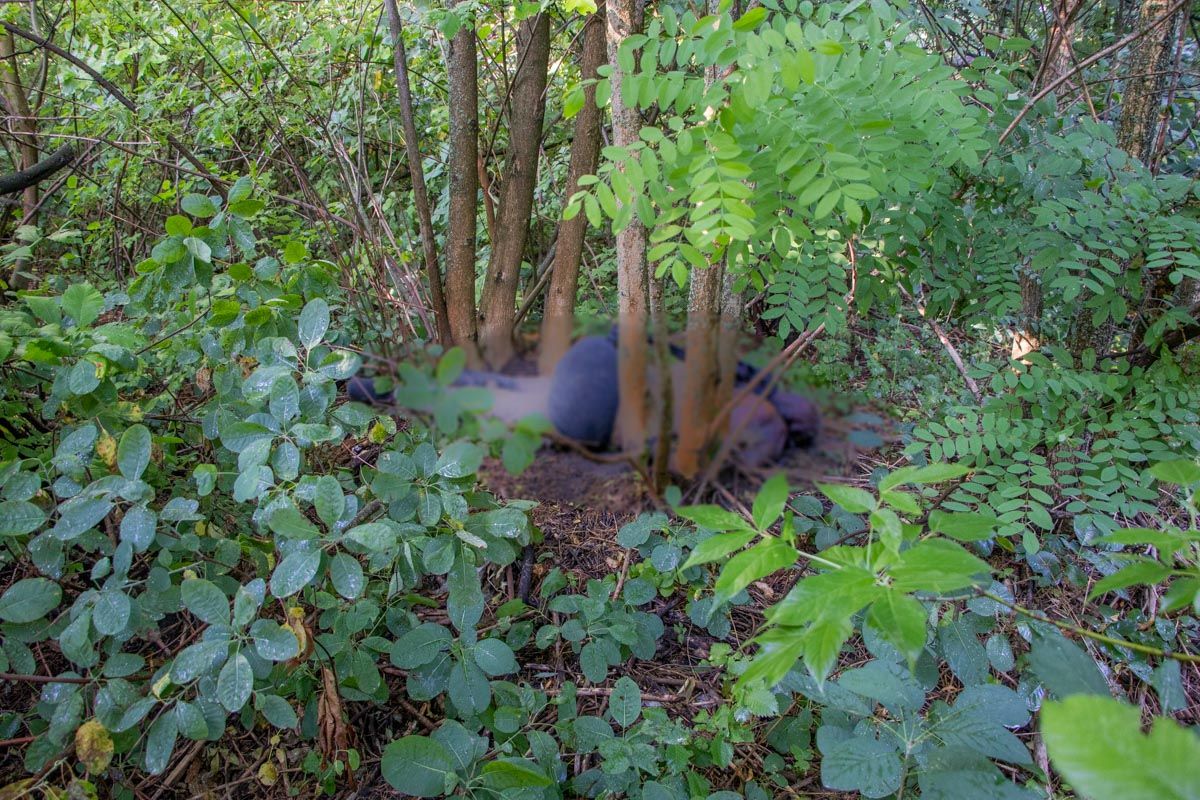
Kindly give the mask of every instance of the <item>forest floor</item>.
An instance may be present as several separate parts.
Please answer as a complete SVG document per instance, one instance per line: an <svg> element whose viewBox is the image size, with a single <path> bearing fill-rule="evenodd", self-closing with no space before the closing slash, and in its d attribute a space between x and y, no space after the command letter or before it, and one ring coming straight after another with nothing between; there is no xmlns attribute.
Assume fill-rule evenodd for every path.
<svg viewBox="0 0 1200 800"><path fill-rule="evenodd" d="M617 531L641 513L663 507L629 463L616 460L599 461L574 451L547 445L521 475L511 476L497 459L488 459L479 473L484 487L502 500L536 500L530 517L542 534L532 572L532 594L535 604L542 578L556 567L580 584L615 574L624 581L634 552L617 544ZM222 800L233 797L257 799L316 796L317 788L300 764L316 744L262 725L248 731L233 723L219 742L184 744L165 775L143 779L138 787L139 800ZM826 418L820 438L809 450L788 452L785 462L756 476L729 469L694 502L712 502L747 509L764 476L782 467L788 472L791 484L807 494L817 481L864 483L892 448L888 422L868 411ZM691 720L698 712L718 706L722 700L721 670L702 665L716 639L691 623L685 611L687 598L678 594L657 598L647 610L659 615L667 629L653 661L631 659L622 672L637 680L647 704L664 706L673 717ZM344 703L354 744L363 759L353 784L342 778L335 796L344 800L399 796L382 779L378 768L380 752L391 739L411 733L428 733L442 716L439 707L398 701L381 706L370 703ZM529 647L519 679L553 696L566 681L582 682L573 656L562 648L541 651ZM788 590L793 579L781 574L750 587L751 603L733 609L732 630L724 641L735 648L752 636L760 621L762 609L778 601ZM517 596L520 563L489 574L485 586L499 603ZM588 686L578 689L579 714L602 714L609 689ZM796 776L795 791L821 794L818 770ZM404 677L391 667L382 669L393 699L404 697ZM710 775L715 788L733 788L754 775L729 773ZM278 778L268 786L260 777L264 763L274 763ZM574 775L588 766L578 762L569 766ZM553 724L553 705L544 712ZM742 768L755 761L739 758Z"/></svg>

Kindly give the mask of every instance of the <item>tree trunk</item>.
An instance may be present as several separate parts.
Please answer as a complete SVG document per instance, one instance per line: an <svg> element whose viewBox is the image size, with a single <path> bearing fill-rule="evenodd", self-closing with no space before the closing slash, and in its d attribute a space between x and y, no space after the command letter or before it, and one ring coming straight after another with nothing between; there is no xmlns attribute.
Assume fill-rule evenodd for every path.
<svg viewBox="0 0 1200 800"><path fill-rule="evenodd" d="M693 478L703 466L714 416L720 408L719 395L732 393L723 383L731 379L736 365L736 355L730 360L730 355L736 351L736 335L728 336L726 328L731 322L736 331L736 318L723 319L723 295L733 287L727 284L725 258L712 261L704 270L693 270L691 274L686 335L686 351L683 384L680 393L681 418L676 457L676 470L683 478ZM711 87L719 77L716 67L708 67L705 72L706 87ZM718 13L718 3L714 0L707 0L709 14Z"/></svg>
<svg viewBox="0 0 1200 800"><path fill-rule="evenodd" d="M1081 5L1080 0L1055 0L1052 5L1053 20L1042 62L1035 84L1035 91L1055 81L1072 70L1074 61L1073 48L1075 18ZM1027 261L1018 266L1018 279L1021 305L1017 315L1017 323L1014 328L1010 356L1011 360L1021 360L1039 348L1043 308L1043 289L1040 275L1035 273ZM1067 90L1072 85L1068 83L1062 89Z"/></svg>
<svg viewBox="0 0 1200 800"><path fill-rule="evenodd" d="M432 334L441 343L448 346L452 340L447 308L445 300L427 189L414 114L403 34L403 26L395 0L384 0L393 47L394 66L400 103L400 114L405 137L405 148L408 160L426 271L437 329Z"/></svg>
<svg viewBox="0 0 1200 800"><path fill-rule="evenodd" d="M654 336L654 352L656 371L658 377L653 407L659 416L655 426L658 438L655 444L652 463L652 490L659 495L667 488L671 468L674 410L674 393L669 342L669 329L664 299L664 284L668 279L665 275L662 279L650 277L649 291L651 320Z"/></svg>
<svg viewBox="0 0 1200 800"><path fill-rule="evenodd" d="M722 292L720 334L718 340L718 356L719 380L715 394L715 411L726 407L733 397L740 351L740 339L743 321L743 306L740 296L733 291L734 279L727 263L724 271ZM729 427L729 418L727 414L716 432L723 433Z"/></svg>
<svg viewBox="0 0 1200 800"><path fill-rule="evenodd" d="M1173 79L1177 74L1176 51L1183 44L1181 35L1189 15L1191 3L1186 3L1135 42L1126 69L1121 114L1117 128L1117 145L1155 172L1162 153L1162 140L1158 134L1167 121L1162 109ZM1177 287L1169 280L1170 268L1144 271L1142 278L1142 297L1130 343L1131 351L1141 350L1146 331L1165 309L1176 303L1190 304L1197 292L1195 280L1187 279ZM1171 0L1143 0L1136 27L1144 28L1169 11Z"/></svg>
<svg viewBox="0 0 1200 800"><path fill-rule="evenodd" d="M681 476L689 479L695 476L701 466L708 439L709 426L717 409L716 396L720 375L718 332L721 321L721 301L724 268L719 261L701 269L694 269L691 274L686 335L686 349L684 379L680 392L681 421L676 456L676 469Z"/></svg>
<svg viewBox="0 0 1200 800"><path fill-rule="evenodd" d="M641 454L645 449L647 425L647 363L648 281L646 256L647 232L635 214L630 223L616 235L618 294L618 351L620 404L616 424L616 439L626 452ZM621 91L623 76L617 57L621 43L628 37L641 31L644 13L644 0L609 0L606 17L607 49L611 75L611 108L614 146L625 147L637 142L642 119L636 108L626 103Z"/></svg>
<svg viewBox="0 0 1200 800"><path fill-rule="evenodd" d="M1134 43L1129 62L1126 67L1121 113L1117 128L1117 144L1131 156L1151 167L1158 156L1156 147L1161 107L1170 75L1179 28L1187 18L1190 4L1184 4L1175 13L1148 32ZM1144 27L1166 12L1171 4L1170 0L1143 0L1137 27Z"/></svg>
<svg viewBox="0 0 1200 800"><path fill-rule="evenodd" d="M32 115L21 79L15 52L15 43L12 33L5 31L0 37L0 88L9 112L8 127L17 143L18 157L17 172L23 172L33 169L38 162L37 129L36 121ZM22 195L25 224L35 225L39 195L36 183L23 188ZM17 288L24 288L33 282L25 275L29 264L21 259L14 267L12 283Z"/></svg>
<svg viewBox="0 0 1200 800"><path fill-rule="evenodd" d="M549 374L570 346L582 254L587 224L584 214L577 214L573 219L560 222L552 275L541 326L539 368L541 374ZM595 86L584 88L585 100L575 120L569 170L563 205L579 190L578 182L581 177L595 172L599 152L601 115L595 101ZM580 76L583 81L594 80L607 57L605 33L605 9L602 1L586 23L580 59Z"/></svg>
<svg viewBox="0 0 1200 800"><path fill-rule="evenodd" d="M449 203L446 254L447 259L445 289L448 318L452 341L467 352L469 365L480 366L477 342L475 298L478 196L478 86L475 30L473 24L463 24L450 40L447 62L447 75L449 95Z"/></svg>
<svg viewBox="0 0 1200 800"><path fill-rule="evenodd" d="M500 191L496 236L493 242L480 309L480 340L485 360L495 368L503 366L513 354L512 341L518 280L531 214L536 181L545 103L544 97L547 79L550 33L548 12L540 12L521 23L517 36L518 68L514 77L508 110L509 130L508 156Z"/></svg>

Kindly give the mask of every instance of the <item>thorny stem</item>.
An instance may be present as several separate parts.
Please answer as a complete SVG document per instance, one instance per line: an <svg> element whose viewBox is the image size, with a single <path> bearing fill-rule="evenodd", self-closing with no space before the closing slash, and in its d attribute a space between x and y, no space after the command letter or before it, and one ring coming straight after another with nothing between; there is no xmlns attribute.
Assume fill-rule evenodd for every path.
<svg viewBox="0 0 1200 800"><path fill-rule="evenodd" d="M979 595L1026 617L1051 624L1062 629L1099 642L1147 654L1193 664L1200 664L1200 656L1171 651L1110 636L1066 622L1052 619L1041 612L1026 608L987 591L980 591Z"/></svg>

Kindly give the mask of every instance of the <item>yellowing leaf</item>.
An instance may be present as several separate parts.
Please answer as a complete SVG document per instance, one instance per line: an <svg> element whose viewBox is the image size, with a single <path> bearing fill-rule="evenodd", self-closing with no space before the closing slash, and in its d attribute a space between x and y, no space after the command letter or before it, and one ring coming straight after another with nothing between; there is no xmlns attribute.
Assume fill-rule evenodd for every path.
<svg viewBox="0 0 1200 800"><path fill-rule="evenodd" d="M84 765L88 772L94 775L101 773L106 770L112 758L114 751L114 745L109 733L98 720L93 718L84 723L76 730L75 739L76 755Z"/></svg>

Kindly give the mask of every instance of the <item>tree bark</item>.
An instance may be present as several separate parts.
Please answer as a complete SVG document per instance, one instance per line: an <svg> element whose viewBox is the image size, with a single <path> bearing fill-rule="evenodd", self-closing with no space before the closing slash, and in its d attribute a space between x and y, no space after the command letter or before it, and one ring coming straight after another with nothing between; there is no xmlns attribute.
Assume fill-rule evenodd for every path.
<svg viewBox="0 0 1200 800"><path fill-rule="evenodd" d="M18 173L26 173L35 169L38 159L37 125L29 106L27 96L21 80L12 32L5 31L0 37L0 86L9 114L7 129L17 143L18 161ZM36 225L38 198L37 182L31 182L22 189L22 203L26 224ZM23 259L16 263L13 274L13 284L21 289L31 282L26 276L28 262Z"/></svg>
<svg viewBox="0 0 1200 800"><path fill-rule="evenodd" d="M518 281L530 220L536 183L544 112L550 37L548 12L540 12L521 23L516 39L519 59L508 108L509 132L508 156L500 190L496 236L493 242L481 304L479 338L485 360L495 368L502 367L513 354L513 332Z"/></svg>
<svg viewBox="0 0 1200 800"><path fill-rule="evenodd" d="M560 222L555 257L541 326L539 368L541 374L549 374L570 346L582 254L587 224L584 214L577 214L573 219ZM563 198L563 206L579 189L579 178L595 172L599 153L601 115L595 101L595 86L584 88L585 103L576 116L567 183ZM580 76L583 81L595 80L607 57L605 9L602 1L595 12L586 22L580 59Z"/></svg>
<svg viewBox="0 0 1200 800"><path fill-rule="evenodd" d="M671 466L675 393L672 377L670 346L668 341L669 329L664 299L664 285L668 278L649 278L650 317L654 335L654 356L657 376L657 394L654 399L654 409L659 416L655 426L658 437L654 447L652 469L652 488L655 493L661 495L668 485Z"/></svg>
<svg viewBox="0 0 1200 800"><path fill-rule="evenodd" d="M46 158L36 163L33 167L4 175L0 177L0 195L10 194L22 191L48 178L71 163L78 156L73 144L65 144L59 148Z"/></svg>
<svg viewBox="0 0 1200 800"><path fill-rule="evenodd" d="M734 393L740 348L739 347L744 315L743 306L740 296L734 292L734 276L726 263L723 278L720 332L718 339L718 356L719 380L715 394L715 409L723 408L730 402ZM723 434L728 428L728 416L717 428L718 434Z"/></svg>
<svg viewBox="0 0 1200 800"><path fill-rule="evenodd" d="M721 299L724 269L721 262L715 262L702 269L694 269L691 273L686 334L686 349L684 379L680 394L681 422L675 463L677 472L683 477L689 479L695 476L701 467L712 417L716 410L716 394L720 376L718 334L721 318Z"/></svg>
<svg viewBox="0 0 1200 800"><path fill-rule="evenodd" d="M1174 52L1180 27L1188 17L1190 3L1185 3L1170 16L1155 26L1135 42L1126 69L1121 114L1117 128L1117 145L1131 156L1152 167L1157 156L1156 147L1160 111L1172 66ZM1169 0L1143 0L1140 8L1138 26L1145 26L1164 14L1170 6Z"/></svg>
<svg viewBox="0 0 1200 800"><path fill-rule="evenodd" d="M711 261L705 270L692 270L689 291L684 378L680 393L681 417L676 457L676 470L683 478L692 479L704 464L714 417L720 407L719 396L732 394L732 388L722 385L732 378L736 363L735 347L736 343L736 320L731 309L729 320L724 318L723 297L732 287L726 280L726 258ZM719 77L716 66L705 69L705 87L711 87ZM718 14L718 3L714 0L707 0L708 14ZM735 330L732 336L726 329L731 323Z"/></svg>
<svg viewBox="0 0 1200 800"><path fill-rule="evenodd" d="M452 340L467 353L469 365L479 367L475 302L478 195L478 86L475 30L473 24L463 24L450 40L447 67L449 95L449 204L446 255L447 259L445 289L448 316Z"/></svg>
<svg viewBox="0 0 1200 800"><path fill-rule="evenodd" d="M1041 65L1035 83L1035 89L1040 89L1066 75L1072 71L1074 63L1073 47L1075 18L1082 4L1077 0L1054 0L1052 7L1053 19ZM1018 278L1020 302L1010 353L1011 360L1022 360L1040 347L1043 308L1044 302L1041 278L1027 261L1018 266ZM1069 88L1072 84L1068 82L1065 86Z"/></svg>
<svg viewBox="0 0 1200 800"><path fill-rule="evenodd" d="M617 441L626 452L640 454L645 450L647 426L647 361L648 283L646 253L647 233L640 220L635 216L616 237L618 292L618 372L620 401L615 432ZM608 58L611 71L611 109L614 146L625 147L637 141L641 124L640 114L635 107L626 103L622 95L623 74L617 59L620 46L625 39L641 31L644 14L644 0L608 0L606 20Z"/></svg>
<svg viewBox="0 0 1200 800"><path fill-rule="evenodd" d="M1153 170L1160 156L1159 126L1166 124L1161 112L1175 68L1175 49L1183 46L1182 31L1192 11L1193 2L1185 2L1170 13L1171 0L1142 0L1137 26L1146 31L1133 45L1126 68L1126 80L1121 98L1121 118L1117 120L1117 146ZM1170 306L1177 289L1166 277L1165 270L1145 270L1141 280L1141 302L1129 343L1129 350L1140 350L1147 330L1165 307ZM1088 318L1075 336L1074 347L1085 347L1089 343L1099 354L1108 349L1116 325L1103 325L1096 329ZM1179 288L1186 303L1194 284L1185 281Z"/></svg>
<svg viewBox="0 0 1200 800"><path fill-rule="evenodd" d="M393 40L393 59L400 105L400 114L405 137L405 148L408 160L427 277L437 330L431 333L441 343L448 346L452 339L437 250L415 119L403 34L403 26L395 0L384 0L390 33Z"/></svg>

